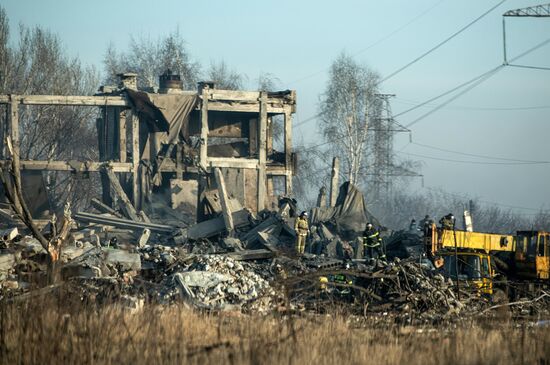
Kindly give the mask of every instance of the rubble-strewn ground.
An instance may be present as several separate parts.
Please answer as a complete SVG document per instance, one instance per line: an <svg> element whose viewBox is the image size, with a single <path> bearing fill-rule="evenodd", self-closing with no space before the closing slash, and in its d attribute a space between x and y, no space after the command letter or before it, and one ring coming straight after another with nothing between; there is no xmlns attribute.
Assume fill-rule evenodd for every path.
<svg viewBox="0 0 550 365"><path fill-rule="evenodd" d="M333 315L284 316L275 314L260 316L228 312L222 315L213 315L190 310L178 305L167 306L149 305L132 311L120 306L110 305L99 308L67 301L62 296L48 300L36 299L22 303L3 303L0 307L0 364L26 363L31 364L109 364L192 364L243 363L266 364L336 364L340 363L385 364L420 364L424 365L452 363L469 364L548 364L550 357L550 332L547 324L525 321L521 323L467 320L452 325L422 326L381 325L378 319L344 315L334 308Z"/></svg>
<svg viewBox="0 0 550 365"><path fill-rule="evenodd" d="M53 265L44 247L24 229L19 232L12 227L0 232L0 364L27 363L126 363L130 364L181 363L312 363L435 364L448 363L475 364L532 363L547 364L550 357L550 293L544 286L528 292L524 283L511 283L515 297L482 295L466 283L458 286L424 257L419 232L398 232L384 238L387 259L364 259L362 251L361 228L365 219L363 203L355 213L340 207L314 211L306 255L295 256L293 218L288 215L288 204L277 212L265 212L256 217L243 210L238 230L226 232L220 216L185 228L155 225L124 219L119 221L108 215L88 214L99 223L84 221L72 225L69 238L63 242L58 260Z"/></svg>

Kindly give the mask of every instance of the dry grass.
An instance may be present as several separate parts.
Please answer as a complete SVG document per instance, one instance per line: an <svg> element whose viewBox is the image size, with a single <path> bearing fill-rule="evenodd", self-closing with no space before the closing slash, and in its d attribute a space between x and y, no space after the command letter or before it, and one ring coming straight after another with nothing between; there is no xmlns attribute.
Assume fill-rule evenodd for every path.
<svg viewBox="0 0 550 365"><path fill-rule="evenodd" d="M180 307L145 306L143 310L133 313L113 305L100 308L71 303L61 298L14 304L0 304L0 364L159 364L204 363L297 364L434 364L454 363L467 364L548 364L550 357L550 333L548 329L515 324L493 323L478 324L468 323L453 327L428 328L389 326L383 328L358 318L351 318L343 315L299 317L223 315L202 314Z"/></svg>

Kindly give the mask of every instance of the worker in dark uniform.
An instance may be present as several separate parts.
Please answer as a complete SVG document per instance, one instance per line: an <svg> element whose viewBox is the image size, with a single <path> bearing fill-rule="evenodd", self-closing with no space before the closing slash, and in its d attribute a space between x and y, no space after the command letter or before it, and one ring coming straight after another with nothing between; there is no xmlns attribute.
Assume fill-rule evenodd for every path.
<svg viewBox="0 0 550 365"><path fill-rule="evenodd" d="M444 229L449 230L453 230L455 226L455 218L453 214L451 213L449 213L449 214L441 218L439 222L441 224L441 228Z"/></svg>
<svg viewBox="0 0 550 365"><path fill-rule="evenodd" d="M296 218L294 227L296 234L296 250L298 255L302 255L304 254L307 235L310 233L308 222L308 216L307 212L303 211L300 216Z"/></svg>
<svg viewBox="0 0 550 365"><path fill-rule="evenodd" d="M364 258L375 259L374 253L376 252L376 257L384 261L386 257L381 248L381 241L380 233L371 223L367 223L366 228L363 234Z"/></svg>
<svg viewBox="0 0 550 365"><path fill-rule="evenodd" d="M427 236L429 232L430 228L433 223L433 221L428 214L419 222L419 230L421 230L422 231L424 236Z"/></svg>

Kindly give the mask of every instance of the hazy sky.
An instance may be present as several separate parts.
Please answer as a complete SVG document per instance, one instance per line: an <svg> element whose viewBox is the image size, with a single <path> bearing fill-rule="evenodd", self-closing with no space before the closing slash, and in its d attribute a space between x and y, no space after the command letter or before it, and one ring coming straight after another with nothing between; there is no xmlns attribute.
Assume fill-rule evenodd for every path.
<svg viewBox="0 0 550 365"><path fill-rule="evenodd" d="M416 58L500 2L471 0L299 1L147 1L1 0L11 21L13 33L18 23L43 26L60 35L69 54L79 56L84 62L102 68L102 59L109 42L125 50L131 36L157 38L178 29L185 39L192 57L206 68L211 61L223 60L239 72L247 74L252 86L262 71L278 76L280 89L296 89L298 96L298 110L295 121L299 122L315 115L320 93L324 90L329 64L344 50L385 77ZM409 135L397 136L395 142L399 157L423 161L424 188L442 188L453 193L470 195L485 201L531 209L550 208L550 164L527 164L505 160L550 161L550 71L505 67L485 82L411 127L413 142L464 153L496 157L490 159L445 152L409 143ZM545 1L508 1L434 52L382 84L382 92L396 94L392 104L394 115L442 93L503 63L502 14L507 10L540 4ZM506 23L509 60L550 37L550 18L507 18ZM550 43L516 62L523 65L550 67ZM294 129L295 140L303 139L308 145L320 140L314 119ZM443 98L396 119L405 126L448 99ZM536 211L524 208L517 211L528 214ZM422 189L419 178L416 187Z"/></svg>

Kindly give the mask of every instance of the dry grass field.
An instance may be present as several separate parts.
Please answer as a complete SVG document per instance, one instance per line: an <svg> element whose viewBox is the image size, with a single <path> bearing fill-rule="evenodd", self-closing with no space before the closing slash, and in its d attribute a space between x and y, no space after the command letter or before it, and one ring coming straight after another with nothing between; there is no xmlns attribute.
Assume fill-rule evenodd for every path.
<svg viewBox="0 0 550 365"><path fill-rule="evenodd" d="M98 307L58 300L36 300L23 303L0 304L0 364L197 364L342 364L463 364L550 364L550 329L526 323L485 321L481 323L471 320L434 327L411 327L383 324L381 320L347 316L336 311L334 315L252 316L228 313L215 315L196 312L180 306L145 306L142 310L132 312L115 305Z"/></svg>

